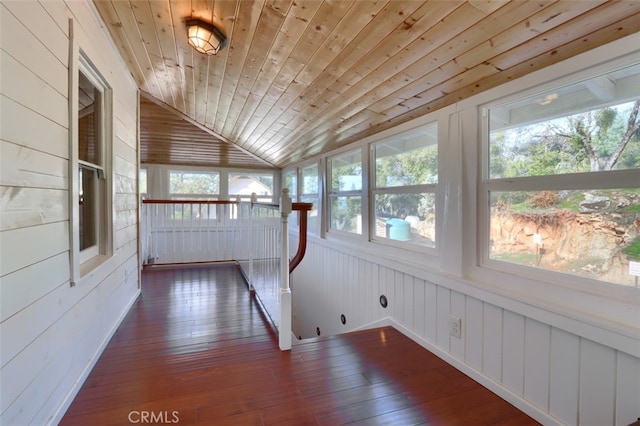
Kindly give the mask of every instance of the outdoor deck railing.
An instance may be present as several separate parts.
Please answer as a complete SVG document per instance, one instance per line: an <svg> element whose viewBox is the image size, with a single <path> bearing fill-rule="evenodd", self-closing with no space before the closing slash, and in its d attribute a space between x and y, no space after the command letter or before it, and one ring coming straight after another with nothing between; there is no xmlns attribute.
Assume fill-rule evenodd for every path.
<svg viewBox="0 0 640 426"><path fill-rule="evenodd" d="M143 200L141 228L142 252L143 265L175 264L229 261L237 262L243 270L251 291L255 291L262 300L270 300L274 303L263 303L279 330L288 330L280 333L280 349L286 350L291 348L291 295L289 275L302 259L306 250L307 214L311 207L311 203L292 203L288 191L284 189L279 203L258 203L254 194L251 202L208 200ZM288 233L289 217L294 210L300 211L299 222L300 239L298 249L290 261Z"/></svg>

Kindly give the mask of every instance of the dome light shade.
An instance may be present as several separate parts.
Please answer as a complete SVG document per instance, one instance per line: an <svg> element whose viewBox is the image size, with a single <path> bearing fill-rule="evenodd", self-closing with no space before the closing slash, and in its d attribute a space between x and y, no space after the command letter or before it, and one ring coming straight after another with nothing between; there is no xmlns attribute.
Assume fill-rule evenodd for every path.
<svg viewBox="0 0 640 426"><path fill-rule="evenodd" d="M222 48L226 38L214 25L202 21L190 19L186 21L188 32L188 42L194 49L201 53L208 55L214 55Z"/></svg>

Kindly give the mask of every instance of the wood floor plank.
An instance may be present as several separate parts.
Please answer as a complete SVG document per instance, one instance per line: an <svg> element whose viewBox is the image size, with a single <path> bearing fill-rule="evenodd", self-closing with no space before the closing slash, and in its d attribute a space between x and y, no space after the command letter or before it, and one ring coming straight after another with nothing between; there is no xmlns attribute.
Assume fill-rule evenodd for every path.
<svg viewBox="0 0 640 426"><path fill-rule="evenodd" d="M273 322L249 291L235 265L207 266L151 269L143 273L142 295L125 318L62 420L61 425L122 425L142 422L140 415L146 415L182 425L336 425L345 423L403 425L415 424L534 425L535 421L392 328L361 331L344 335L317 338L295 344L291 351L280 352Z"/></svg>

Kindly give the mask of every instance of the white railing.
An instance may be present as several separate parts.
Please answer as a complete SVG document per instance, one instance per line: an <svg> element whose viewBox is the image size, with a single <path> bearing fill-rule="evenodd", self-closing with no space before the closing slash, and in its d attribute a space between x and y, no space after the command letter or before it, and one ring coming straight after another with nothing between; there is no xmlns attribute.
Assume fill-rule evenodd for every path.
<svg viewBox="0 0 640 426"><path fill-rule="evenodd" d="M243 270L251 291L257 295L279 331L280 349L286 350L291 348L291 327L292 299L289 277L290 273L303 258L306 245L306 216L311 207L310 203L292 203L288 191L284 188L279 204L258 203L254 194L251 202L227 201L149 200L144 200L141 227L143 265L228 261L237 262ZM289 255L288 222L292 209L300 211L300 240L298 250L291 260Z"/></svg>
<svg viewBox="0 0 640 426"><path fill-rule="evenodd" d="M227 261L247 257L244 253L248 245L247 241L249 216L248 205L230 201L153 200L143 200L143 207L141 229L143 265Z"/></svg>

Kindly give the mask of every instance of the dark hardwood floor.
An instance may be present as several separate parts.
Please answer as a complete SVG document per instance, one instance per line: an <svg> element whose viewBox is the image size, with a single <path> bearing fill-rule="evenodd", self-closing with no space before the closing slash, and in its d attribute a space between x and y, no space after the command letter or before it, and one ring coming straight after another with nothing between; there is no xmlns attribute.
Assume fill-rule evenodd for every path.
<svg viewBox="0 0 640 426"><path fill-rule="evenodd" d="M193 267L144 271L142 295L124 320L61 422L62 425L193 424L216 425L299 425L310 424L335 425L347 423L401 425L423 424L438 425L529 425L538 423L392 328L385 328L317 339L295 345L290 352L280 352L273 326L250 295L236 267L232 265L220 265L213 267Z"/></svg>

